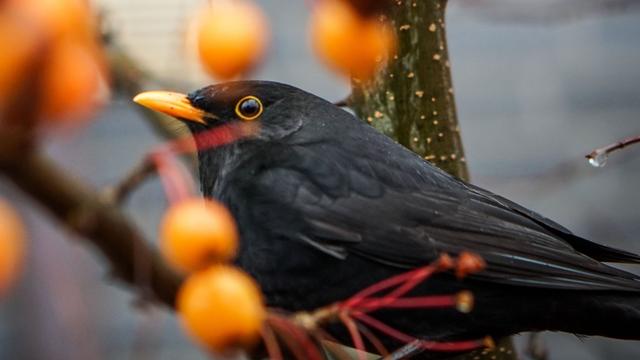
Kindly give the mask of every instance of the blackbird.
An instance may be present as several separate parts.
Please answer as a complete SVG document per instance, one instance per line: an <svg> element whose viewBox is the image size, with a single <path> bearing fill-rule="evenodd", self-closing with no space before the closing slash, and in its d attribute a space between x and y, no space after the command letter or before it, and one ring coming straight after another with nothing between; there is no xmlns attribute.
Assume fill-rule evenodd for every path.
<svg viewBox="0 0 640 360"><path fill-rule="evenodd" d="M419 338L435 340L464 340L488 335L499 337L525 331L550 330L640 340L640 279L637 275L603 264L607 262L640 263L639 255L598 244L580 237L560 225L505 198L451 176L379 132L344 109L293 86L267 81L240 81L209 86L186 95L164 92L149 92L139 95L134 101L183 120L194 135L227 124L256 124L255 133L214 149L205 146L203 138L197 137L200 182L204 195L226 203L237 221L242 239L237 263L258 281L270 306L293 311L314 309L341 300L378 281L434 261L442 252L454 255L466 250L479 254L487 262L487 268L460 281L446 272L427 279L411 295L446 294L470 288L476 299L475 309L467 315L451 309L380 311L374 314L387 324Z"/></svg>

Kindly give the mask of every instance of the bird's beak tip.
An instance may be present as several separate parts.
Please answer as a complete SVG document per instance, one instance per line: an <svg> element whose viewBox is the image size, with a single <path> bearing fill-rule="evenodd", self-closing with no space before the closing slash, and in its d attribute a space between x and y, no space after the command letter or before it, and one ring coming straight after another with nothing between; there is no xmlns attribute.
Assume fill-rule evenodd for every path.
<svg viewBox="0 0 640 360"><path fill-rule="evenodd" d="M145 100L147 97L148 92L142 92L144 93L137 94L132 100L136 103L141 104L139 105L144 105Z"/></svg>
<svg viewBox="0 0 640 360"><path fill-rule="evenodd" d="M193 106L187 96L180 93L165 91L147 91L136 95L133 99L134 102L150 109L156 111L172 116L181 120L191 121L202 124L206 124L204 111Z"/></svg>

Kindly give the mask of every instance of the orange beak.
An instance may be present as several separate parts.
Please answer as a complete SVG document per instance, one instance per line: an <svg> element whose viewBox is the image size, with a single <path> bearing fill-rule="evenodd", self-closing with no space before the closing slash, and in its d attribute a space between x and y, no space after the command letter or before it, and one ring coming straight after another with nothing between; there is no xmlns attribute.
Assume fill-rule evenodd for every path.
<svg viewBox="0 0 640 360"><path fill-rule="evenodd" d="M193 106L186 95L180 93L164 91L149 91L138 94L134 97L133 101L150 109L172 116L181 120L191 121L202 124L207 124L204 117L215 118L214 116L208 114L204 111Z"/></svg>

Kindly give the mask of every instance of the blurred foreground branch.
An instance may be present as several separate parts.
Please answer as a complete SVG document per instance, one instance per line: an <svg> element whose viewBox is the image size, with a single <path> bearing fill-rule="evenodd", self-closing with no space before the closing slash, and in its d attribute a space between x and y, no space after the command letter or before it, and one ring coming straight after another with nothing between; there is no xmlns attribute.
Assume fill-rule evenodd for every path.
<svg viewBox="0 0 640 360"><path fill-rule="evenodd" d="M31 150L27 150L16 156L10 156L8 152L3 151L3 156L0 160L0 171L5 175L18 187L51 213L65 227L95 246L109 262L114 276L134 286L142 296L151 296L170 307L174 306L176 294L182 281L181 277L168 268L156 252L143 238L122 212L86 185L70 177L49 159Z"/></svg>
<svg viewBox="0 0 640 360"><path fill-rule="evenodd" d="M136 189L153 174L156 172L156 168L147 156L137 165L118 183L111 187L107 188L104 192L104 196L108 201L118 205L122 204L132 192Z"/></svg>
<svg viewBox="0 0 640 360"><path fill-rule="evenodd" d="M121 48L113 42L107 48L107 52L109 63L112 73L112 85L115 90L122 93L126 97L131 98L145 90L145 84L158 82ZM141 106L134 107L150 125L157 134L166 139L172 139L177 137L178 133L176 130L179 125L174 120L167 116Z"/></svg>

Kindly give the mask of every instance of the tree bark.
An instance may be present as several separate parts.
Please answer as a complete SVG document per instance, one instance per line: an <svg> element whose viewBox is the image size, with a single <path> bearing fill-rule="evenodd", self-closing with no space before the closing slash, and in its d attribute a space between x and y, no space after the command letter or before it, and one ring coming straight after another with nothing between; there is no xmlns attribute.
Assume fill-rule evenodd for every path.
<svg viewBox="0 0 640 360"><path fill-rule="evenodd" d="M449 173L465 180L469 179L456 112L446 37L445 18L446 0L396 0L386 14L397 37L397 52L392 55L384 69L380 71L374 79L364 83L354 79L353 84L353 92L349 100L349 104L360 118L365 120L389 136ZM461 359L517 359L511 339L507 338L500 340L494 350L481 350L457 357Z"/></svg>

